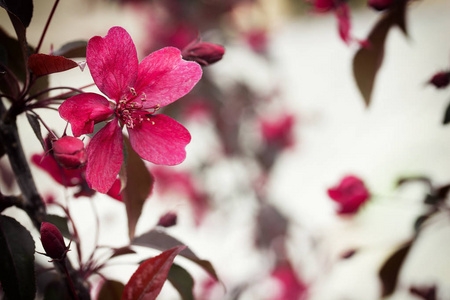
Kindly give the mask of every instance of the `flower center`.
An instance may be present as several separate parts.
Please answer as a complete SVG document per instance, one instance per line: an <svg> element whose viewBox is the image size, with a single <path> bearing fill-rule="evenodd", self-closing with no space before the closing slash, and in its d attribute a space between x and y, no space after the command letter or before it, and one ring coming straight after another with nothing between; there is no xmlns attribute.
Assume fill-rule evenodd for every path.
<svg viewBox="0 0 450 300"><path fill-rule="evenodd" d="M139 125L145 121L149 121L153 124L155 123L151 121L150 116L156 112L160 107L159 103L155 106L148 108L144 108L144 104L146 100L145 92L138 96L134 89L135 88L130 88L131 96L129 100L128 97L124 97L124 99L120 100L116 108L116 114L122 124L132 129Z"/></svg>

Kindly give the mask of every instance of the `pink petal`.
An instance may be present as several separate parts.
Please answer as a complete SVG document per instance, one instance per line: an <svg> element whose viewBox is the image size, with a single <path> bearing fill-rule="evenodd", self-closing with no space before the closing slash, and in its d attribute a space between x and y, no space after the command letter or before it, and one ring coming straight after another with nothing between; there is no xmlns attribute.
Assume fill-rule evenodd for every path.
<svg viewBox="0 0 450 300"><path fill-rule="evenodd" d="M156 105L165 106L173 102L188 93L200 79L202 75L202 71L200 65L194 62L189 62L182 59L180 50L173 47L166 47L147 56L139 65L139 71L137 80L135 85L135 89L139 96L145 94L146 101L143 107L148 108Z"/></svg>
<svg viewBox="0 0 450 300"><path fill-rule="evenodd" d="M187 129L177 122L169 117L164 115L154 115L150 117L150 121L144 121L140 126L133 129L129 128L128 129L130 141L132 147L143 159L156 164L167 165L175 165L181 163L186 157L185 147L190 142L191 137Z"/></svg>
<svg viewBox="0 0 450 300"><path fill-rule="evenodd" d="M130 36L125 29L118 27L114 27L109 30L107 35L103 38L99 36L92 37L88 44L86 53L87 63L95 83L100 90L111 99L118 101L125 95L129 93L135 82L138 70L138 60L135 46Z"/></svg>
<svg viewBox="0 0 450 300"><path fill-rule="evenodd" d="M351 29L351 23L350 8L346 3L342 3L337 7L335 11L338 22L338 28L339 34L341 38L344 42L348 44L352 41L352 37L350 33Z"/></svg>
<svg viewBox="0 0 450 300"><path fill-rule="evenodd" d="M71 124L72 131L74 136L77 137L83 134L93 133L94 124L105 120L114 112L106 98L100 95L93 93L84 93L72 97L64 101L58 109L60 116Z"/></svg>
<svg viewBox="0 0 450 300"><path fill-rule="evenodd" d="M87 147L88 161L86 171L86 180L90 187L102 193L107 193L114 183L119 172L123 161L123 141L122 130L115 118L114 120L106 124L92 139Z"/></svg>

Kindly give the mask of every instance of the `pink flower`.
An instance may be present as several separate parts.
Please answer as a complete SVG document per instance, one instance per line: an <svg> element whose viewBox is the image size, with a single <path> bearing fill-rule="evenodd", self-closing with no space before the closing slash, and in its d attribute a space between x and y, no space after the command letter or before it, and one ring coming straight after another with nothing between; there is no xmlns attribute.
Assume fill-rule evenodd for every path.
<svg viewBox="0 0 450 300"><path fill-rule="evenodd" d="M52 148L54 157L58 163L62 166L67 169L77 169L82 167L86 164L87 160L87 156L86 151L84 147L84 143L80 140L74 137L68 136L63 136L63 137L53 142Z"/></svg>
<svg viewBox="0 0 450 300"><path fill-rule="evenodd" d="M291 266L287 263L283 263L285 264L281 264L274 269L271 275L271 277L275 279L280 283L281 287L280 294L271 300L296 300L305 299L307 292L308 288L306 284L300 280L298 278Z"/></svg>
<svg viewBox="0 0 450 300"><path fill-rule="evenodd" d="M48 173L56 182L66 187L78 187L79 189L74 195L75 198L82 196L90 197L94 195L95 191L89 188L87 183L85 179L84 180L85 167L77 169L68 169L64 168L58 164L53 155L44 153L42 154L34 154L31 158L32 162L37 166ZM121 183L120 185L120 179L117 179L111 188L107 193L107 195L121 202L122 198L120 193L119 195ZM47 201L46 204L51 204L55 201Z"/></svg>
<svg viewBox="0 0 450 300"><path fill-rule="evenodd" d="M325 13L333 11L337 19L338 23L338 28L339 34L341 38L345 43L349 44L350 42L355 40L350 34L351 28L351 15L350 8L345 0L312 0L312 3L316 12L321 13ZM357 42L361 43L361 42L356 40Z"/></svg>
<svg viewBox="0 0 450 300"><path fill-rule="evenodd" d="M353 214L357 212L362 204L364 204L370 197L370 195L362 180L357 177L353 176L347 176L342 179L340 183L334 187L331 188L327 191L330 198L335 201L339 204L338 213L341 214Z"/></svg>
<svg viewBox="0 0 450 300"><path fill-rule="evenodd" d="M185 148L191 138L189 132L180 124L167 116L155 113L158 109L171 103L188 93L199 80L202 74L201 68L197 63L184 61L178 49L170 47L164 48L147 56L139 63L135 46L129 34L122 27L112 27L104 38L97 36L90 39L87 48L86 58L95 84L108 98L94 93L79 94L68 99L59 107L60 116L70 123L74 136L92 133L94 124L111 119L92 139L87 147L88 161L86 171L86 179L90 187L104 194L110 189L116 179L123 161L123 143L122 128L127 127L131 146L143 159L156 164L175 165L182 162L186 155Z"/></svg>
<svg viewBox="0 0 450 300"><path fill-rule="evenodd" d="M260 120L260 124L262 136L264 140L267 145L275 146L280 149L288 148L294 145L294 140L293 131L295 123L295 119L294 115L284 113L276 117L272 117Z"/></svg>
<svg viewBox="0 0 450 300"><path fill-rule="evenodd" d="M151 168L151 172L155 178L155 188L158 193L165 194L176 193L186 197L192 208L196 224L199 225L205 216L209 208L208 197L206 193L201 190L196 183L193 176L189 172L159 167Z"/></svg>

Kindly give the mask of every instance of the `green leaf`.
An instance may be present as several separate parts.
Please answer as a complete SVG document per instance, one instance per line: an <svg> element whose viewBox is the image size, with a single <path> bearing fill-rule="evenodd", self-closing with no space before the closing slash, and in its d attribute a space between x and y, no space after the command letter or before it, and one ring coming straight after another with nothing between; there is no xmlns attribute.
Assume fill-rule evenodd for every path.
<svg viewBox="0 0 450 300"><path fill-rule="evenodd" d="M140 236L135 238L132 242L133 245L143 246L163 251L179 245L184 245L182 242L169 235L164 232L157 230L152 230ZM186 248L179 254L182 256L192 261L201 267L207 272L211 275L217 280L219 280L215 271L212 265L209 261L200 259L197 255L188 248Z"/></svg>
<svg viewBox="0 0 450 300"><path fill-rule="evenodd" d="M101 289L98 295L97 300L120 300L123 293L124 287L125 287L123 283L117 281L111 280L106 280L102 285Z"/></svg>
<svg viewBox="0 0 450 300"><path fill-rule="evenodd" d="M87 42L85 41L74 41L64 45L60 48L52 53L53 55L62 56L66 57L67 58L86 57L86 52Z"/></svg>
<svg viewBox="0 0 450 300"><path fill-rule="evenodd" d="M38 139L42 146L44 151L46 151L45 143L43 138L42 135L39 121L37 117L36 116L32 114L26 113L26 116L31 127L32 127L33 131Z"/></svg>
<svg viewBox="0 0 450 300"><path fill-rule="evenodd" d="M0 280L3 289L8 299L15 299L19 300L34 299L36 291L34 265L34 257L35 247L34 242L29 231L14 219L6 216L0 216Z"/></svg>
<svg viewBox="0 0 450 300"><path fill-rule="evenodd" d="M180 295L182 300L194 300L193 290L194 282L192 277L185 269L180 266L176 264L172 264L167 278L178 292Z"/></svg>
<svg viewBox="0 0 450 300"><path fill-rule="evenodd" d="M70 300L73 298L69 294L66 287L65 283L62 279L62 278L58 277L46 285L44 293L44 300Z"/></svg>
<svg viewBox="0 0 450 300"><path fill-rule="evenodd" d="M381 280L382 284L382 298L390 295L394 292L397 285L398 276L401 268L412 245L413 241L411 240L395 251L386 261L381 268L379 272L379 276Z"/></svg>
<svg viewBox="0 0 450 300"><path fill-rule="evenodd" d="M445 125L449 123L450 123L450 104L449 104L446 109L443 120L443 125Z"/></svg>
<svg viewBox="0 0 450 300"><path fill-rule="evenodd" d="M7 12L16 16L21 22L25 27L28 27L31 21L32 16L33 12L33 1L31 0L0 0L0 7L3 7Z"/></svg>
<svg viewBox="0 0 450 300"><path fill-rule="evenodd" d="M407 35L405 16L406 8L406 0L401 0L395 7L384 14L371 31L367 39L368 45L359 49L355 55L353 62L353 71L356 83L364 99L366 106L370 105L372 93L377 73L382 64L384 57L384 51L386 38L389 31L396 24Z"/></svg>
<svg viewBox="0 0 450 300"><path fill-rule="evenodd" d="M21 55L17 54L22 52L21 51L20 43L15 39L11 37L5 32L0 28L0 70L3 75L0 78L0 91L14 98L18 97L20 91L18 81L24 81L26 76L25 73L25 64Z"/></svg>
<svg viewBox="0 0 450 300"><path fill-rule="evenodd" d="M61 233L65 238L70 239L72 238L72 235L69 229L67 217L58 216L58 215L47 214L45 218L45 221L54 225L61 231Z"/></svg>
<svg viewBox="0 0 450 300"><path fill-rule="evenodd" d="M144 261L138 268L125 286L122 296L122 300L139 300L143 299L150 300L154 300L159 294L167 278L171 266L175 258L186 246L178 246L163 252L157 256Z"/></svg>
<svg viewBox="0 0 450 300"><path fill-rule="evenodd" d="M141 158L132 148L128 139L124 136L124 141L127 147L126 166L127 184L122 193L122 199L125 204L127 213L129 236L131 242L135 234L135 229L139 218L141 214L144 203L152 191L154 180Z"/></svg>

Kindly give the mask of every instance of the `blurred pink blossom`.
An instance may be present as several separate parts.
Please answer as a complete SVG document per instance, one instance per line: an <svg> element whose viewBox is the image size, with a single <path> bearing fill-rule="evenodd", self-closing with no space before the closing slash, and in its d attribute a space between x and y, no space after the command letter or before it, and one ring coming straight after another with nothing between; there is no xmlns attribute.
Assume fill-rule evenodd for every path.
<svg viewBox="0 0 450 300"><path fill-rule="evenodd" d="M365 185L363 181L359 178L355 176L350 175L345 177L341 180L339 184L327 190L329 197L333 200L338 203L338 214L355 214L366 201L370 198L370 194Z"/></svg>

